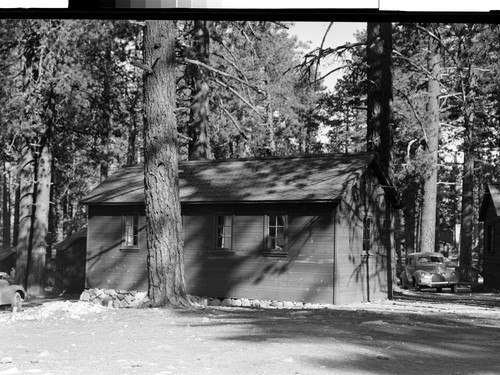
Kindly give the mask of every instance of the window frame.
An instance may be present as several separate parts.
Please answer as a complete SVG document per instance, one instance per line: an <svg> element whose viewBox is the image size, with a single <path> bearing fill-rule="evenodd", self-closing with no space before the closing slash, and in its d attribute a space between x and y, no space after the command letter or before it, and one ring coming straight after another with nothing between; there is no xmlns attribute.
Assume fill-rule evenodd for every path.
<svg viewBox="0 0 500 375"><path fill-rule="evenodd" d="M215 212L213 216L213 246L209 253L211 255L234 255L234 213L230 212ZM219 234L219 227L220 229L219 220L220 217L229 217L231 226L226 226L224 222L223 229L229 227L230 229L229 237L223 234L222 238L227 239L225 238L230 238L230 246L219 247L219 238L221 238Z"/></svg>
<svg viewBox="0 0 500 375"><path fill-rule="evenodd" d="M139 225L140 217L139 213L124 213L121 218L122 222L122 233L120 251L140 251L139 240ZM127 218L132 218L132 231L133 244L127 244L127 238L130 234L126 231L130 227L127 223Z"/></svg>
<svg viewBox="0 0 500 375"><path fill-rule="evenodd" d="M264 247L263 251L263 255L267 257L287 257L288 255L287 241L288 225L288 214L285 212L269 212L265 214L264 225L264 239L263 243ZM270 229L271 217L276 217L281 216L283 220L283 225L281 226L277 223L273 226L276 230L278 234L278 228L283 227L283 245L281 249L269 247L270 233ZM277 233L275 237L271 237L279 240Z"/></svg>

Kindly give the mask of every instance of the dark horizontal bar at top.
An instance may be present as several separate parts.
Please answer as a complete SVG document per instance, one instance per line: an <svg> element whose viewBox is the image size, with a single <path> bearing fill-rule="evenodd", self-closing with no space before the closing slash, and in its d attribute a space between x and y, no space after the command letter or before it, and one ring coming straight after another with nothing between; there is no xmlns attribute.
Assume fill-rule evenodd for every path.
<svg viewBox="0 0 500 375"><path fill-rule="evenodd" d="M154 19L175 20L179 19L206 20L237 20L258 21L263 20L278 21L369 22L450 22L489 23L496 24L500 23L500 12L474 12L470 13L460 12L410 12L380 11L372 9L244 9L209 8L205 9L195 8L120 8L114 5L116 0L69 0L69 9L0 9L0 18L53 19L137 19L145 20Z"/></svg>

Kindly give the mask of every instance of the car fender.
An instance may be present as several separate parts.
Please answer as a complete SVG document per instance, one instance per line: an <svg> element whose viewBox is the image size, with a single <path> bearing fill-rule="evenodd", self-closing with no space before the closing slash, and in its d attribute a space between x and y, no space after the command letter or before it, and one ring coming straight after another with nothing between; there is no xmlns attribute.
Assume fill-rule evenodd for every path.
<svg viewBox="0 0 500 375"><path fill-rule="evenodd" d="M1 288L0 289L0 305L11 304L13 299L14 294L18 291L24 301L25 300L27 294L25 290L22 286L18 285L8 285L10 286L5 286Z"/></svg>
<svg viewBox="0 0 500 375"><path fill-rule="evenodd" d="M459 279L458 273L455 270L451 269L447 269L446 274L445 273L446 280L450 281L452 283L458 283Z"/></svg>

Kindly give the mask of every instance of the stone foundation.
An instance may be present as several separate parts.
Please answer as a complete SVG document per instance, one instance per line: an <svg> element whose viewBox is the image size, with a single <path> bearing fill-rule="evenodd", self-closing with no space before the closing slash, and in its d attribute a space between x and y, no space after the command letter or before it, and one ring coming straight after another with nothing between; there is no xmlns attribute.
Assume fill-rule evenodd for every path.
<svg viewBox="0 0 500 375"><path fill-rule="evenodd" d="M272 300L264 300L241 298L229 298L203 297L187 295L194 306L203 308L209 306L214 307L218 306L227 307L243 307L273 309L322 309L331 307L333 305ZM109 307L120 308L140 308L149 307L149 299L146 292L134 291L128 291L109 289L101 289L95 288L86 290L80 295L80 300Z"/></svg>
<svg viewBox="0 0 500 375"><path fill-rule="evenodd" d="M221 298L209 297L189 296L190 300L196 305L203 307L210 306L237 307L266 308L264 309L324 309L334 305L285 301L273 300L265 300L241 298Z"/></svg>
<svg viewBox="0 0 500 375"><path fill-rule="evenodd" d="M102 289L95 288L83 290L79 300L110 307L121 308L140 308L149 306L149 299L146 292L117 290L113 289Z"/></svg>

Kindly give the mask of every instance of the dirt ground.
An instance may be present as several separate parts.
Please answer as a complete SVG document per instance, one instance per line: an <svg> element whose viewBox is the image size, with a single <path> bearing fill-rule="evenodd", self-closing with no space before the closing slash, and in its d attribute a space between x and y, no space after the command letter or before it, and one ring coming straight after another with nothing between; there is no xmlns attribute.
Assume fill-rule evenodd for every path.
<svg viewBox="0 0 500 375"><path fill-rule="evenodd" d="M161 309L121 309L107 308L78 301L52 300L32 300L24 311L13 315L8 311L0 311L0 374L261 374L500 374L500 296L495 294L452 294L425 292L405 292L393 300L314 310L258 309L227 307L214 307L184 311Z"/></svg>

